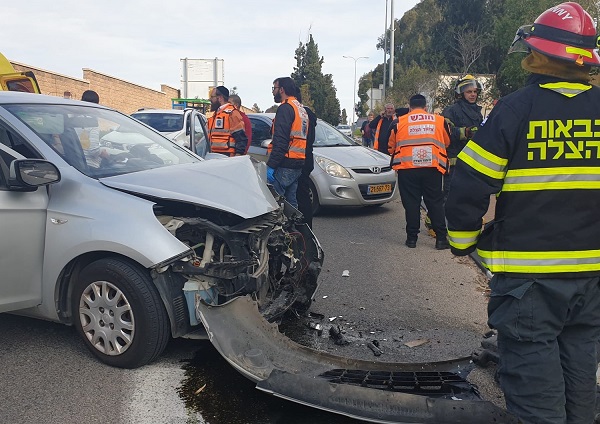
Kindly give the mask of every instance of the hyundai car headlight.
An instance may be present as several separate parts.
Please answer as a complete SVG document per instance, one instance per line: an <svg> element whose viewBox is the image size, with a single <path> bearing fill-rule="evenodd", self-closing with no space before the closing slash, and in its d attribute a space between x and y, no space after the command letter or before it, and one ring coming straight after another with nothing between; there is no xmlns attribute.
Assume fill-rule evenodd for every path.
<svg viewBox="0 0 600 424"><path fill-rule="evenodd" d="M342 178L346 178L351 179L352 177L348 171L344 167L337 163L329 159L322 157L317 157L316 160L317 164L329 175L333 177Z"/></svg>

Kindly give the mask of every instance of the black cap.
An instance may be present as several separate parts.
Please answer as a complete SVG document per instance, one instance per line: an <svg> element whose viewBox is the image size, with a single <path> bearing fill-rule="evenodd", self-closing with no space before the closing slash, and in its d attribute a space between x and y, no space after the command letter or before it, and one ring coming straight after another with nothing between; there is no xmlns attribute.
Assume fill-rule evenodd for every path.
<svg viewBox="0 0 600 424"><path fill-rule="evenodd" d="M229 96L229 91L226 87L222 86L217 86L216 89L217 93L222 95L226 98L230 97Z"/></svg>

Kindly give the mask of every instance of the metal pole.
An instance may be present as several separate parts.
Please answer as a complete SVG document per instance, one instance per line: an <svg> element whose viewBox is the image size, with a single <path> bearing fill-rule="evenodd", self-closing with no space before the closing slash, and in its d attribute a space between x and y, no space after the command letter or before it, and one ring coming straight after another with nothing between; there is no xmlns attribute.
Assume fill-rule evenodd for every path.
<svg viewBox="0 0 600 424"><path fill-rule="evenodd" d="M186 56L183 61L183 68L182 72L183 76L183 93L182 97L185 99L188 98L188 59Z"/></svg>
<svg viewBox="0 0 600 424"><path fill-rule="evenodd" d="M371 92L369 97L370 101L370 106L369 113L372 113L373 109L373 94L374 96L373 88L374 90L373 83L373 72L371 72Z"/></svg>
<svg viewBox="0 0 600 424"><path fill-rule="evenodd" d="M390 53L389 76L389 88L393 87L394 60L394 34L395 34L394 15L393 8L394 4L394 0L390 0L390 18L391 22L390 27Z"/></svg>
<svg viewBox="0 0 600 424"><path fill-rule="evenodd" d="M385 0L386 6L384 31L384 35L383 64L383 78L382 97L382 101L385 105L385 91L386 84L387 52L387 32L388 28L387 23L388 17L387 19L388 7L388 0Z"/></svg>
<svg viewBox="0 0 600 424"><path fill-rule="evenodd" d="M356 67L357 61L360 59L368 59L368 57L361 57L355 58L352 56L345 56L344 54L343 58L349 58L353 60L354 60L354 74L353 95L353 100L352 121L351 126L352 130L354 130L353 125L354 127L354 120L356 112L355 110L356 102Z"/></svg>

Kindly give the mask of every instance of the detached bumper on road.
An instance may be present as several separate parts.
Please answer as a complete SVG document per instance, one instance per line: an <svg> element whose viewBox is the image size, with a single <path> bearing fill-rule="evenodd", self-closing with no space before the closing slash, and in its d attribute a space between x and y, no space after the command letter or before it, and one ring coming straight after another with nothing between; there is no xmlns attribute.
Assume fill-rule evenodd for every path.
<svg viewBox="0 0 600 424"><path fill-rule="evenodd" d="M314 350L297 344L279 332L277 326L266 321L260 314L256 303L249 296L237 298L224 305L213 307L198 300L195 312L206 328L210 340L222 356L242 374L256 383L259 390L302 404L355 418L380 423L467 423L479 422L517 423L516 419L491 403L480 399L475 387L465 380L473 365L469 357L447 361L427 363L389 363L345 358Z"/></svg>

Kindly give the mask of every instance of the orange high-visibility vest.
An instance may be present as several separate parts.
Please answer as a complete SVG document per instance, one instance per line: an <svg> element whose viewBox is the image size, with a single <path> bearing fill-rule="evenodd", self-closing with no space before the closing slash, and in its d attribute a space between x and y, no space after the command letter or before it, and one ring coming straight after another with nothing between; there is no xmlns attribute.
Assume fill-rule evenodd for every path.
<svg viewBox="0 0 600 424"><path fill-rule="evenodd" d="M428 113L423 109L414 109L406 115L400 117L397 126L391 132L388 144L388 150L392 156L392 167L397 170L430 167L436 168L442 173L446 173L448 162L446 148L450 143L449 136L445 128L445 122L442 116Z"/></svg>
<svg viewBox="0 0 600 424"><path fill-rule="evenodd" d="M291 159L305 159L306 141L308 129L308 116L302 104L294 97L290 96L283 102L289 104L293 107L295 114L290 133L290 142L288 151L284 156ZM275 122L274 118L271 129L271 133L273 134ZM268 147L268 153L272 152L272 142Z"/></svg>
<svg viewBox="0 0 600 424"><path fill-rule="evenodd" d="M382 123L384 118L381 118L378 123L376 129L374 139L374 144L373 149L375 150L379 150L379 136ZM395 113L392 117L392 122L395 118L396 119ZM390 127L392 124L392 123L391 124L390 122Z"/></svg>
<svg viewBox="0 0 600 424"><path fill-rule="evenodd" d="M235 139L233 138L230 123L230 119L231 113L236 109L232 104L227 104L223 106L210 117L208 119L208 130L211 147L211 152L226 154L233 157L235 153Z"/></svg>

